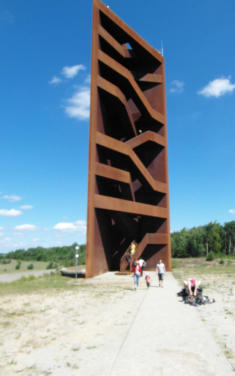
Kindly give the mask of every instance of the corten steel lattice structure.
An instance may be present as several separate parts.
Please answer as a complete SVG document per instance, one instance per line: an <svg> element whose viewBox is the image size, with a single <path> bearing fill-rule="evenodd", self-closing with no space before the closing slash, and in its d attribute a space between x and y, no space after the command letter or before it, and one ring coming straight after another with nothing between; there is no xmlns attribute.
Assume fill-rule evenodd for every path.
<svg viewBox="0 0 235 376"><path fill-rule="evenodd" d="M129 270L130 266L127 255L130 244L134 239L137 245L135 257L146 259L148 268L154 268L159 257L163 259L168 270L171 270L169 221L169 202L166 117L164 64L164 58L99 0L93 0L93 17L90 128L89 153L88 214L86 276L90 277L109 270Z"/></svg>

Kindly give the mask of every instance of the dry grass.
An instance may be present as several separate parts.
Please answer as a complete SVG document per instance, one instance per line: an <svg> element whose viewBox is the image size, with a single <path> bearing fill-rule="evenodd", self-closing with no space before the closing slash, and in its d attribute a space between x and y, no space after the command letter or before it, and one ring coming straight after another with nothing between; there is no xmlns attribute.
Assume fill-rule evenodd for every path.
<svg viewBox="0 0 235 376"><path fill-rule="evenodd" d="M20 269L17 270L16 267L18 260L13 260L13 258L9 264L1 264L0 262L0 274L2 274L15 273L28 271L28 266L31 264L35 265L34 266L33 270L44 270L47 268L48 262L38 261L21 261L20 265Z"/></svg>

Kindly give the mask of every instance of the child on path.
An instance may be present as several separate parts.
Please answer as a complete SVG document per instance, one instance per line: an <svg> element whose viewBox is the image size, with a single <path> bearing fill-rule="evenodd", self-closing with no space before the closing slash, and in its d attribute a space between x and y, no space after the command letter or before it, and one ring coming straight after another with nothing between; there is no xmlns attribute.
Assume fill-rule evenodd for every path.
<svg viewBox="0 0 235 376"><path fill-rule="evenodd" d="M151 278L149 274L146 274L145 278L146 284L149 289L150 285Z"/></svg>

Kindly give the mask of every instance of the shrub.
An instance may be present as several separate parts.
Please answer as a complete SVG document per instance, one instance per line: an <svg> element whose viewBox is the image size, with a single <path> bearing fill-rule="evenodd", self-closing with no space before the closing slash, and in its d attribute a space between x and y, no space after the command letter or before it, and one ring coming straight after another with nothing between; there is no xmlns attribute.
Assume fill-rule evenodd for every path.
<svg viewBox="0 0 235 376"><path fill-rule="evenodd" d="M27 269L31 270L34 269L34 263L33 265L32 263L28 265L27 268Z"/></svg>
<svg viewBox="0 0 235 376"><path fill-rule="evenodd" d="M19 270L21 266L21 261L18 261L15 267L16 270Z"/></svg>
<svg viewBox="0 0 235 376"><path fill-rule="evenodd" d="M49 262L46 268L49 269L55 269L59 266L57 264L52 261L50 262Z"/></svg>
<svg viewBox="0 0 235 376"><path fill-rule="evenodd" d="M36 279L37 278L33 275L31 275L27 277L27 281L31 281Z"/></svg>
<svg viewBox="0 0 235 376"><path fill-rule="evenodd" d="M74 262L75 264L74 259L70 259L72 260L65 260L64 265L65 267L74 266Z"/></svg>
<svg viewBox="0 0 235 376"><path fill-rule="evenodd" d="M224 258L221 258L219 262L220 264L224 264Z"/></svg>
<svg viewBox="0 0 235 376"><path fill-rule="evenodd" d="M26 277L28 276L22 276L20 280L21 282L25 282L35 280L36 278L36 277L32 275L30 276Z"/></svg>
<svg viewBox="0 0 235 376"><path fill-rule="evenodd" d="M206 261L213 261L214 260L216 256L214 252L212 251L211 250L208 254L207 259L206 257Z"/></svg>

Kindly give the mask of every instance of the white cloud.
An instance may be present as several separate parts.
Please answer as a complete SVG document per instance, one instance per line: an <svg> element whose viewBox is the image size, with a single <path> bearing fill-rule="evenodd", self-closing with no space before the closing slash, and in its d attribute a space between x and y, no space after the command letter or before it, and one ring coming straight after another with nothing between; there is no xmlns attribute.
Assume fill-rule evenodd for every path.
<svg viewBox="0 0 235 376"><path fill-rule="evenodd" d="M3 226L0 226L0 231L1 231L5 228Z"/></svg>
<svg viewBox="0 0 235 376"><path fill-rule="evenodd" d="M66 222L61 222L57 224L52 228L55 230L61 231L64 232L75 232L77 230L75 225L74 223Z"/></svg>
<svg viewBox="0 0 235 376"><path fill-rule="evenodd" d="M87 68L84 65L80 64L79 65L69 66L67 66L63 67L62 72L61 72L63 76L66 76L64 77L71 79L69 78L74 78L78 73L80 70L84 70Z"/></svg>
<svg viewBox="0 0 235 376"><path fill-rule="evenodd" d="M3 233L0 233L0 237L3 237Z"/></svg>
<svg viewBox="0 0 235 376"><path fill-rule="evenodd" d="M20 201L22 198L20 196L14 195L4 195L2 198L7 200L11 202L13 202Z"/></svg>
<svg viewBox="0 0 235 376"><path fill-rule="evenodd" d="M231 214L235 214L235 209L229 209L229 213Z"/></svg>
<svg viewBox="0 0 235 376"><path fill-rule="evenodd" d="M91 75L90 74L88 75L87 76L85 80L85 84L86 83L90 84L91 80Z"/></svg>
<svg viewBox="0 0 235 376"><path fill-rule="evenodd" d="M170 92L173 93L178 93L178 94L183 92L184 88L184 82L182 81L177 80L173 80L171 83Z"/></svg>
<svg viewBox="0 0 235 376"><path fill-rule="evenodd" d="M34 231L36 230L36 226L31 224L22 224L24 225L19 225L15 227L15 230L20 231Z"/></svg>
<svg viewBox="0 0 235 376"><path fill-rule="evenodd" d="M23 205L19 207L22 209L25 210L30 210L34 207L31 205Z"/></svg>
<svg viewBox="0 0 235 376"><path fill-rule="evenodd" d="M230 75L229 77L225 78L227 77L218 78L211 81L203 88L197 93L200 95L202 95L206 97L215 97L217 98L228 93L232 93L235 89L235 84L231 83L230 79L231 79Z"/></svg>
<svg viewBox="0 0 235 376"><path fill-rule="evenodd" d="M67 99L67 104L65 107L65 111L68 116L72 118L75 118L79 120L85 120L89 118L90 98L90 91L89 87L85 86L78 88L77 90L71 98Z"/></svg>
<svg viewBox="0 0 235 376"><path fill-rule="evenodd" d="M86 233L86 222L82 220L77 220L79 221L71 222L61 222L56 224L53 228L55 230L57 230L61 232L77 232Z"/></svg>
<svg viewBox="0 0 235 376"><path fill-rule="evenodd" d="M56 76L54 76L49 82L49 84L53 85L57 85L62 82L62 79Z"/></svg>
<svg viewBox="0 0 235 376"><path fill-rule="evenodd" d="M21 215L23 213L19 210L11 209L10 210L4 209L0 209L0 216L14 217L17 216Z"/></svg>
<svg viewBox="0 0 235 376"><path fill-rule="evenodd" d="M77 228L78 231L84 234L86 233L87 226L86 221L82 220L79 220L75 222L75 224Z"/></svg>

